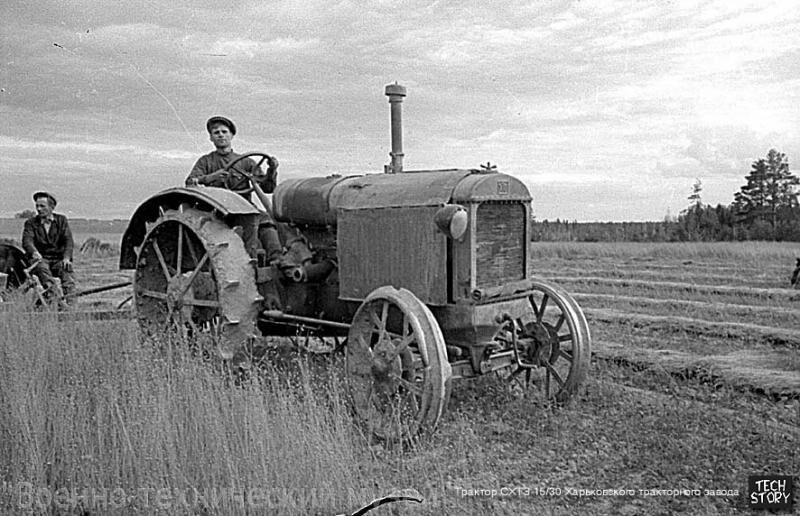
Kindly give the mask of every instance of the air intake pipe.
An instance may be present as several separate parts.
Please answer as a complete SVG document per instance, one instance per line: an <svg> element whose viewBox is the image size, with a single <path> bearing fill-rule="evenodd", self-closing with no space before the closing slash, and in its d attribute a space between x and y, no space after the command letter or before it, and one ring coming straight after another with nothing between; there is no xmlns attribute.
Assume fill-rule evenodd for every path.
<svg viewBox="0 0 800 516"><path fill-rule="evenodd" d="M389 173L403 173L403 162L402 125L402 110L401 105L406 94L406 88L396 83L385 86L385 95L389 97L389 101L391 108L391 150L390 154L391 160L391 164L385 165L384 172Z"/></svg>

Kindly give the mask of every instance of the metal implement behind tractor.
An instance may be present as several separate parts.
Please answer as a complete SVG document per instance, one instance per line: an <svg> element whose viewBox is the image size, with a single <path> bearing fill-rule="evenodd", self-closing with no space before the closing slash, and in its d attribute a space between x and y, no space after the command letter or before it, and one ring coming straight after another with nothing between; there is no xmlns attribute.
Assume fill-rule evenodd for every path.
<svg viewBox="0 0 800 516"><path fill-rule="evenodd" d="M262 253L249 257L241 240L241 228L261 212L239 195L224 189L208 187L173 188L160 192L141 204L134 214L122 242L121 269L134 269L134 304L141 326L147 331L161 331L175 324L211 339L224 357L243 364L258 353L258 335L346 336L346 374L356 413L377 436L394 441L437 426L453 380L499 371L557 402L568 401L588 374L591 336L581 308L565 290L531 276L530 238L531 196L522 182L491 167L404 172L399 118L404 88L392 84L386 88L392 105L392 161L383 174L286 180L278 185L271 201L284 248L283 258L267 264Z"/></svg>

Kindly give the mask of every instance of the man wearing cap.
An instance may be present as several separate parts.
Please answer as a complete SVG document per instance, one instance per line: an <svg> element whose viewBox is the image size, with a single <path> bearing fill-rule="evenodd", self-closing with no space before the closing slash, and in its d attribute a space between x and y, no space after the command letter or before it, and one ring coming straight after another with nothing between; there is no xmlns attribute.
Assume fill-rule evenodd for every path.
<svg viewBox="0 0 800 516"><path fill-rule="evenodd" d="M72 262L73 250L73 238L66 216L53 212L57 202L54 196L46 192L36 192L33 196L37 215L25 221L22 236L22 247L30 259L40 262L32 271L39 279L44 287L57 297L68 296L73 293L75 284L73 274ZM63 292L59 291L55 277L60 278Z"/></svg>
<svg viewBox="0 0 800 516"><path fill-rule="evenodd" d="M203 185L244 191L249 185L249 180L244 177L235 177L229 181L226 167L242 156L232 151L232 140L236 133L236 126L230 119L220 116L215 116L208 119L206 126L211 141L216 148L213 152L200 157L186 178L186 186ZM269 213L262 214L262 220L252 227L243 227L243 239L246 247L251 256L255 256L260 239L270 261L278 259L282 251L274 221ZM245 159L236 164L236 168L252 176L265 193L272 193L276 187L278 160L270 155L267 160L268 169L265 175L252 159ZM243 193L242 196L251 201L250 193Z"/></svg>
<svg viewBox="0 0 800 516"><path fill-rule="evenodd" d="M224 168L242 156L232 151L232 140L236 133L236 128L233 122L227 118L215 115L208 120L206 126L211 142L215 145L216 150L199 158L186 179L186 186L200 185L220 187L235 190L242 190L248 186L247 178L238 178L237 184L226 184L228 173ZM268 168L266 175L251 159L242 160L235 166L241 170L253 176L265 193L272 193L276 185L278 162L276 158L270 156L267 160ZM249 200L249 194L242 194Z"/></svg>

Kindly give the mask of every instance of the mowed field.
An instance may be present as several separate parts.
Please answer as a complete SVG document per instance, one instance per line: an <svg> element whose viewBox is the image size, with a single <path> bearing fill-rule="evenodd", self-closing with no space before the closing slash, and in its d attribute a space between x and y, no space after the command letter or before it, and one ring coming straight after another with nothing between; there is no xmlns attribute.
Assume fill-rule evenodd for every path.
<svg viewBox="0 0 800 516"><path fill-rule="evenodd" d="M370 442L351 421L342 384L342 357L277 354L264 383L235 387L216 381L212 369L186 361L176 372L144 353L133 321L85 322L78 328L47 320L48 335L80 333L86 347L51 341L56 354L36 336L37 316L7 317L0 326L2 368L0 436L25 429L25 436L0 444L1 508L19 502L19 481L54 489L65 486L120 486L129 493L136 489L181 489L220 486L263 487L273 496L269 510L232 500L213 513L328 514L355 510L359 502L401 488L415 488L427 499L422 505L398 504L374 510L371 514L745 514L748 474L800 475L800 291L787 288L799 245L770 243L648 244L532 243L533 274L557 283L573 294L587 315L593 338L592 375L573 403L562 408L513 393L496 375L457 383L438 432L399 449ZM23 395L36 378L59 378L66 368L103 392L103 396L72 383L68 395L90 399L92 407L71 412L59 411L38 387ZM131 273L116 271L118 256L75 256L79 290L130 279ZM131 291L125 289L79 299L79 309L112 308ZM199 506L191 500L158 506L170 513L196 513ZM139 499L98 512L138 513L144 507ZM118 245L111 235L82 235L75 242L93 236ZM53 360L60 365L30 364Z"/></svg>

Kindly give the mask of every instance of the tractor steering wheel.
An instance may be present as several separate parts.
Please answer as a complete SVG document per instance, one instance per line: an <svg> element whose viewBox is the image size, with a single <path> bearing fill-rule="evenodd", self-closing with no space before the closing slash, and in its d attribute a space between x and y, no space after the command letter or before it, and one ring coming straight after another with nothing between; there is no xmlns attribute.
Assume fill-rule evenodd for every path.
<svg viewBox="0 0 800 516"><path fill-rule="evenodd" d="M224 169L227 173L225 180L225 186L234 193L241 194L250 194L253 190L253 178L252 174L243 171L237 168L236 165L246 159L255 156L261 157L256 164L256 168L260 167L263 163L271 158L268 154L260 152L250 152L239 157L225 167ZM235 187L241 184L243 179L247 180L248 187L235 189Z"/></svg>

